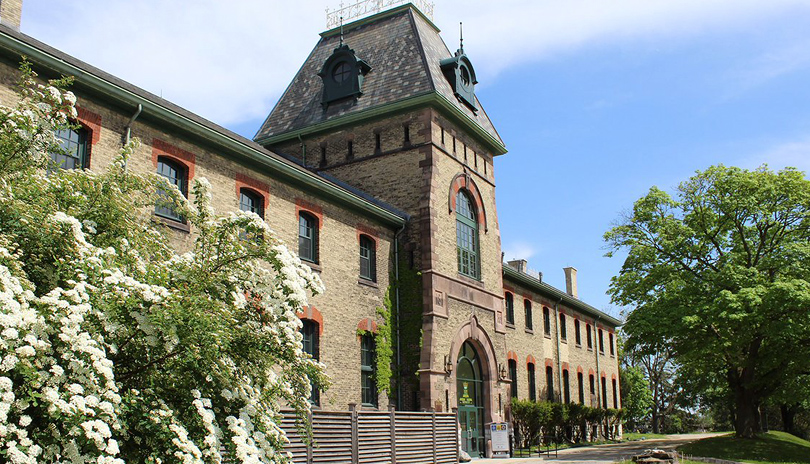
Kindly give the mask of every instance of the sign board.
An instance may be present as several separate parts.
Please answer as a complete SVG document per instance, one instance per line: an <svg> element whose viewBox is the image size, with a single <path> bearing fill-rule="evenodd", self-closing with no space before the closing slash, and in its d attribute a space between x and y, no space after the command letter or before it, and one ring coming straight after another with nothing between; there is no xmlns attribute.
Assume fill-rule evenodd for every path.
<svg viewBox="0 0 810 464"><path fill-rule="evenodd" d="M504 422L490 423L490 429L492 448L492 453L509 453L509 439L508 424Z"/></svg>

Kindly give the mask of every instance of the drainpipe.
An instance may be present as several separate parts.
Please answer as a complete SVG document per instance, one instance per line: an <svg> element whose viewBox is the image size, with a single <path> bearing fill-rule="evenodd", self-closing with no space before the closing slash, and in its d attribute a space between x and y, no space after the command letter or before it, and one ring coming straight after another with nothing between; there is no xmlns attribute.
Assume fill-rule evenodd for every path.
<svg viewBox="0 0 810 464"><path fill-rule="evenodd" d="M564 401L563 391L562 372L560 350L561 346L560 335L560 327L559 320L560 322L559 311L559 304L562 300L562 296L555 304L555 316L556 320L555 325L557 326L556 335L557 362L558 378L558 383L560 390L560 402L563 403Z"/></svg>
<svg viewBox="0 0 810 464"><path fill-rule="evenodd" d="M134 113L128 122L125 127L125 138L124 145L128 145L131 140L131 128L135 121L141 113L143 109L143 105L139 103L137 106L136 112ZM126 168L126 163L125 166Z"/></svg>
<svg viewBox="0 0 810 464"><path fill-rule="evenodd" d="M302 162L305 169L307 167L306 162L306 146L302 139L301 135L299 133L298 135L298 139L300 143L302 152Z"/></svg>
<svg viewBox="0 0 810 464"><path fill-rule="evenodd" d="M396 362L398 375L397 382L397 410L402 410L402 383L401 360L400 324L400 294L399 271L399 254L398 250L399 246L399 237L405 228L404 224L395 234L394 240L395 262L394 266L395 274L395 293L396 311L395 318L396 322L397 356Z"/></svg>

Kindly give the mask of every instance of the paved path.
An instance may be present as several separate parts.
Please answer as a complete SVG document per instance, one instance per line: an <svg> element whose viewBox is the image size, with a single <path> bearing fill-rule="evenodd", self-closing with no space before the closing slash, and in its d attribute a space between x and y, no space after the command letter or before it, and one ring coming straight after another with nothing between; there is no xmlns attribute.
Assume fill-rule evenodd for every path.
<svg viewBox="0 0 810 464"><path fill-rule="evenodd" d="M558 457L545 457L498 459L474 459L471 464L533 464L547 462L558 464L601 464L612 463L651 448L655 448L671 450L680 445L693 441L722 434L707 433L706 434L671 435L664 439L653 439L613 444L573 448L559 451Z"/></svg>

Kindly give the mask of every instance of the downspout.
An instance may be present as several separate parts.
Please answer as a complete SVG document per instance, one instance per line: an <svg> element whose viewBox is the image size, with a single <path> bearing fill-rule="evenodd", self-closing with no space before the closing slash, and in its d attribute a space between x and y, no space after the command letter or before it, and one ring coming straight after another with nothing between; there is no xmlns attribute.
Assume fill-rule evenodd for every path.
<svg viewBox="0 0 810 464"><path fill-rule="evenodd" d="M558 368L558 383L560 390L560 402L563 403L564 399L562 376L562 372L560 350L561 346L560 335L560 325L559 308L559 304L562 300L562 296L555 304L555 316L556 320L555 325L557 326L556 335L557 366Z"/></svg>
<svg viewBox="0 0 810 464"><path fill-rule="evenodd" d="M399 270L399 254L398 247L400 234L405 230L405 224L395 234L394 240L395 262L394 266L395 274L395 295L396 311L395 318L397 343L396 341L397 356L396 363L398 375L397 382L397 410L402 410L402 380L401 357L400 328L400 293Z"/></svg>
<svg viewBox="0 0 810 464"><path fill-rule="evenodd" d="M306 146L302 139L301 134L298 134L298 139L301 146L302 156L302 161L303 165L305 168L307 167L306 162Z"/></svg>
<svg viewBox="0 0 810 464"><path fill-rule="evenodd" d="M129 144L131 140L131 128L135 121L141 113L143 109L142 104L138 103L136 111L129 120L125 127L125 137L124 144L125 146ZM126 168L126 160L124 166Z"/></svg>

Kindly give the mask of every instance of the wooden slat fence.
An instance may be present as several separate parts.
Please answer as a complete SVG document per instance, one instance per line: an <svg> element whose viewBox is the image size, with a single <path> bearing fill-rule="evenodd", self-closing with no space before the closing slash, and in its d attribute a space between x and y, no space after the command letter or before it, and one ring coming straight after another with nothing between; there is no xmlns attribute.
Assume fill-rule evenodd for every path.
<svg viewBox="0 0 810 464"><path fill-rule="evenodd" d="M311 419L314 443L307 445L302 439L296 426L296 417L292 411L285 411L282 426L290 440L287 450L293 454L292 462L299 464L321 463L370 464L393 464L458 463L458 425L455 413L417 412L392 411L387 412L373 411L357 411L339 412L313 411Z"/></svg>

